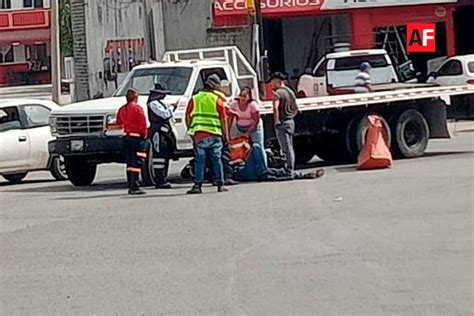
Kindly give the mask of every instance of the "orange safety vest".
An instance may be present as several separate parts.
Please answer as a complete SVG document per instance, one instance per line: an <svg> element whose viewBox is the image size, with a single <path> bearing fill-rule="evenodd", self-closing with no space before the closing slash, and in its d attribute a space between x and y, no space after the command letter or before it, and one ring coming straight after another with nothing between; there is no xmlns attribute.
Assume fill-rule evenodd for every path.
<svg viewBox="0 0 474 316"><path fill-rule="evenodd" d="M248 136L239 136L237 137L229 140L231 158L230 160L230 164L237 164L245 161L251 149L250 141Z"/></svg>

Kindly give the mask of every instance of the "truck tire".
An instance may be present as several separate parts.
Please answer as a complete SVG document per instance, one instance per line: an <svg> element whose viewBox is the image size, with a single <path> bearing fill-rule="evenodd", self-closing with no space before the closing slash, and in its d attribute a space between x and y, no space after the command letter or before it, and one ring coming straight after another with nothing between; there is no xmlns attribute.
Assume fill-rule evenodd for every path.
<svg viewBox="0 0 474 316"><path fill-rule="evenodd" d="M345 136L345 140L347 152L347 158L349 162L353 162L357 160L359 154L365 142L367 131L369 126L368 115L376 115L380 117L383 128L382 132L386 143L390 149L391 143L391 131L389 125L385 119L381 115L374 113L370 114L362 114L355 117L350 121L347 127Z"/></svg>
<svg viewBox="0 0 474 316"><path fill-rule="evenodd" d="M310 137L302 136L296 136L294 139L295 163L300 164L304 164L309 162L315 155L315 154L312 142Z"/></svg>
<svg viewBox="0 0 474 316"><path fill-rule="evenodd" d="M142 176L142 181L145 186L154 186L155 184L155 175L153 165L153 152L152 145L150 141L146 141L148 142L146 147L147 157L142 167L141 178Z"/></svg>
<svg viewBox="0 0 474 316"><path fill-rule="evenodd" d="M68 179L65 167L64 158L62 157L54 157L51 162L50 172L53 177L58 181L63 181Z"/></svg>
<svg viewBox="0 0 474 316"><path fill-rule="evenodd" d="M3 177L11 183L15 184L19 183L27 176L27 172L23 172L25 173L7 174L2 175Z"/></svg>
<svg viewBox="0 0 474 316"><path fill-rule="evenodd" d="M65 157L65 167L66 173L70 182L75 186L88 186L92 184L96 175L97 168L96 164L89 163L78 158L69 157Z"/></svg>
<svg viewBox="0 0 474 316"><path fill-rule="evenodd" d="M392 150L396 158L410 158L419 157L423 155L426 149L430 135L428 123L422 114L418 111L414 109L408 109L394 116L391 120L391 128L394 139L392 149Z"/></svg>

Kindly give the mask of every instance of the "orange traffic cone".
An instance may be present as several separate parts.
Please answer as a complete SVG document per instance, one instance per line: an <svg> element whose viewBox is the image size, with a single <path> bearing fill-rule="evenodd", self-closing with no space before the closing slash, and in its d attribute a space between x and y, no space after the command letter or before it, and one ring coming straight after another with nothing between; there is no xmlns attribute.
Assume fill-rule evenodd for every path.
<svg viewBox="0 0 474 316"><path fill-rule="evenodd" d="M383 126L378 115L368 115L369 125L365 143L358 157L358 170L366 170L386 168L392 166L392 156L383 136L382 132Z"/></svg>

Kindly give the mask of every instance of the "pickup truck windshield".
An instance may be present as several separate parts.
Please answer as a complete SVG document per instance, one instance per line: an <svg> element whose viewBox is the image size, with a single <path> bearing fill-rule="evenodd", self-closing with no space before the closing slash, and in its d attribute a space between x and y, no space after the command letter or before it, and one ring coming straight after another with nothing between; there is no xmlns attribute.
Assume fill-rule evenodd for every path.
<svg viewBox="0 0 474 316"><path fill-rule="evenodd" d="M133 88L137 90L140 95L149 95L149 91L153 89L155 83L162 83L167 89L171 91L171 95L184 95L192 73L192 68L182 67L157 67L155 68L138 69L134 71L128 81L124 82L120 89L117 91L116 96L125 96L128 89Z"/></svg>

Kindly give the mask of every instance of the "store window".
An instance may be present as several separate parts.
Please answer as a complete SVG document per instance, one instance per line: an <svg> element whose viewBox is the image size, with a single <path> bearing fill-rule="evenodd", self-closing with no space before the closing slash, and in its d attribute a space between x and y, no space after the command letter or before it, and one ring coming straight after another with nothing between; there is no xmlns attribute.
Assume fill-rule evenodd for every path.
<svg viewBox="0 0 474 316"><path fill-rule="evenodd" d="M49 58L47 52L47 48L46 44L35 44L37 45L26 46L26 52L27 60L30 62L31 66L31 70L36 72L40 71L44 71L49 69Z"/></svg>
<svg viewBox="0 0 474 316"><path fill-rule="evenodd" d="M0 45L0 64L5 63L9 63L14 62L13 46L5 46L1 47Z"/></svg>
<svg viewBox="0 0 474 316"><path fill-rule="evenodd" d="M45 7L44 4L44 0L23 0L23 6L26 8L33 8L31 7L37 8L41 8Z"/></svg>
<svg viewBox="0 0 474 316"><path fill-rule="evenodd" d="M11 0L0 0L0 9L11 9Z"/></svg>

